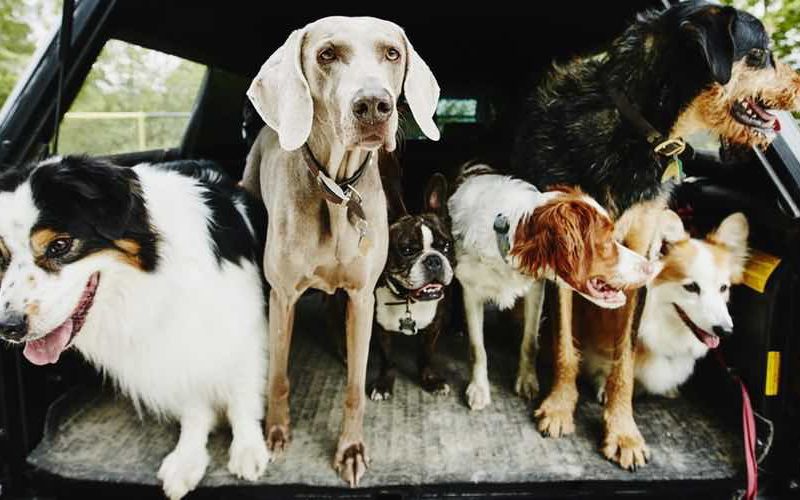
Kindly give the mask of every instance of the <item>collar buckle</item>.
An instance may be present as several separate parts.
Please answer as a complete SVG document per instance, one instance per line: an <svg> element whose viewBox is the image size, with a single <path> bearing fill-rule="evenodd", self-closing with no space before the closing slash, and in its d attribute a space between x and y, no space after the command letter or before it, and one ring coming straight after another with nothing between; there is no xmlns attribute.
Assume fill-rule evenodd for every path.
<svg viewBox="0 0 800 500"><path fill-rule="evenodd" d="M682 154L686 149L686 142L681 138L676 138L674 139L668 139L656 145L653 150L657 154L667 157L674 157Z"/></svg>

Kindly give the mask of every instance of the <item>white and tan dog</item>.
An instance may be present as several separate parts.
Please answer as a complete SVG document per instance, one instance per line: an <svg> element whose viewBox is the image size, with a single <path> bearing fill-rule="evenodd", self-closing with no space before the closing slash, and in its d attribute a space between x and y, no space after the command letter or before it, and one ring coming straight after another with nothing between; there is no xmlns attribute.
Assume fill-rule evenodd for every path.
<svg viewBox="0 0 800 500"><path fill-rule="evenodd" d="M333 463L344 481L356 486L369 464L363 436L366 367L374 313L374 289L386 261L388 241L387 206L377 166L379 149L395 150L398 123L397 102L402 91L417 122L428 138L439 139L439 132L433 120L440 90L432 73L413 48L400 26L376 18L328 17L292 32L282 47L269 57L252 83L247 95L268 126L261 131L248 156L242 185L264 199L269 219L264 266L265 275L272 287L270 299L270 363L268 415L266 425L268 447L281 451L289 442L289 384L287 369L295 304L306 289L313 288L330 293L342 288L348 295L346 334L348 371L343 423Z"/></svg>
<svg viewBox="0 0 800 500"><path fill-rule="evenodd" d="M727 308L731 285L741 282L747 254L748 222L743 214L735 213L724 219L718 228L701 240L688 237L678 216L674 212L666 211L664 220L665 254L662 259L664 267L648 287L637 339L634 370L637 389L648 393L670 397L677 396L679 388L693 373L696 360L706 355L708 350L718 347L721 339L729 336L733 329L733 322ZM597 327L599 322L587 317L580 329L583 335L584 359L583 370L594 382L598 397L601 401L605 399L606 380L611 370L614 337L618 333Z"/></svg>

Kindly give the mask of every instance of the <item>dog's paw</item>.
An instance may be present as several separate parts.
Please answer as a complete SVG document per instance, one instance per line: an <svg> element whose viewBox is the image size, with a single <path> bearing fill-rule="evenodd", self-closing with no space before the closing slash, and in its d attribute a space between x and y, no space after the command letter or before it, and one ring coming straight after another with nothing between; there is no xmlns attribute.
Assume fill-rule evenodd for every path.
<svg viewBox="0 0 800 500"><path fill-rule="evenodd" d="M529 400L535 399L539 392L539 385L538 378L534 370L529 370L531 371L520 372L517 377L514 389L516 394L524 399Z"/></svg>
<svg viewBox="0 0 800 500"><path fill-rule="evenodd" d="M670 399L676 399L680 397L680 391L678 387L674 387L666 391L663 395L665 398Z"/></svg>
<svg viewBox="0 0 800 500"><path fill-rule="evenodd" d="M466 395L468 406L473 410L480 410L488 406L491 402L490 390L488 381L477 381L473 380L468 386L466 390Z"/></svg>
<svg viewBox="0 0 800 500"><path fill-rule="evenodd" d="M356 487L365 473L369 465L369 459L366 452L366 448L363 442L359 441L352 443L344 443L340 442L334 458L334 467L342 480L346 482L351 487Z"/></svg>
<svg viewBox="0 0 800 500"><path fill-rule="evenodd" d="M168 455L163 461L158 472L157 477L161 480L164 493L171 500L179 500L196 487L204 475L209 461L209 457L205 449L201 451L185 452L175 450Z"/></svg>
<svg viewBox="0 0 800 500"><path fill-rule="evenodd" d="M266 442L268 450L273 454L273 460L277 454L278 455L284 452L288 447L290 435L288 426L275 424L277 425L268 426Z"/></svg>
<svg viewBox="0 0 800 500"><path fill-rule="evenodd" d="M643 467L650 459L650 451L636 425L631 417L628 422L624 422L607 429L602 448L603 455L609 460L618 464L624 469L634 472L638 468Z"/></svg>
<svg viewBox="0 0 800 500"><path fill-rule="evenodd" d="M234 439L229 450L229 459L227 467L229 472L238 478L250 481L255 481L263 475L271 458L271 456L263 439L258 439L244 442Z"/></svg>
<svg viewBox="0 0 800 500"><path fill-rule="evenodd" d="M438 396L447 396L450 392L450 386L447 384L445 379L437 374L433 373L423 376L421 380L421 386L425 391Z"/></svg>
<svg viewBox="0 0 800 500"><path fill-rule="evenodd" d="M534 413L534 416L537 420L537 427L539 431L543 436L556 438L568 435L574 433L575 429L573 416L575 405L562 399L558 399L551 396L546 399Z"/></svg>
<svg viewBox="0 0 800 500"><path fill-rule="evenodd" d="M390 377L379 377L369 385L367 391L369 398L374 401L386 401L392 398L394 383L394 378Z"/></svg>

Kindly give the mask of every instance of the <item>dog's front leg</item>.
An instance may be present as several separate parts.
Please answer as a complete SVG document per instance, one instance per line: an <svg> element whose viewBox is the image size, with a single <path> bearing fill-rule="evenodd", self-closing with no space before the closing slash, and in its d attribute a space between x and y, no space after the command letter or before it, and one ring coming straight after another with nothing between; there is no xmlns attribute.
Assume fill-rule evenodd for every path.
<svg viewBox="0 0 800 500"><path fill-rule="evenodd" d="M515 385L516 394L526 399L531 400L537 396L539 391L539 385L535 363L538 350L539 330L546 285L545 280L536 280L524 298L524 327L519 360L518 373Z"/></svg>
<svg viewBox="0 0 800 500"><path fill-rule="evenodd" d="M279 453L285 450L288 444L290 435L288 360L293 329L295 306L298 295L286 293L274 286L270 293L269 350L269 380L267 417L265 425L265 431L268 448L274 453Z"/></svg>
<svg viewBox="0 0 800 500"><path fill-rule="evenodd" d="M342 430L334 459L334 466L342 479L352 487L357 486L369 463L366 447L363 438L363 420L366 402L365 384L368 354L374 314L374 295L371 288L350 291L346 318L347 348L347 383Z"/></svg>
<svg viewBox="0 0 800 500"><path fill-rule="evenodd" d="M419 345L418 350L418 366L421 386L426 391L441 396L445 396L449 394L450 388L446 381L437 368L435 358L435 353L436 343L442 329L442 321L437 317L432 324L420 332L418 336Z"/></svg>
<svg viewBox="0 0 800 500"><path fill-rule="evenodd" d="M606 403L603 414L605 431L602 451L606 458L618 463L623 468L633 470L646 464L650 457L650 452L634 420L632 403L634 384L634 355L632 330L636 307L639 298L637 292L629 292L624 312L626 319L625 328L614 342L614 360L606 384Z"/></svg>
<svg viewBox="0 0 800 500"><path fill-rule="evenodd" d="M565 286L558 286L559 313L558 318L558 335L554 343L555 359L555 370L553 386L549 395L535 412L534 416L538 419L538 429L543 435L551 437L560 437L574 432L574 423L573 416L578 397L576 382L579 365L579 355L574 344L572 328L572 312L573 290Z"/></svg>
<svg viewBox="0 0 800 500"><path fill-rule="evenodd" d="M388 332L379 325L375 323L373 332L377 334L379 346L379 357L380 365L378 378L371 383L368 391L371 399L376 401L387 400L392 397L396 374L396 368L391 355L391 343L393 332Z"/></svg>
<svg viewBox="0 0 800 500"><path fill-rule="evenodd" d="M488 373L487 357L485 348L483 327L484 319L484 302L475 289L471 286L463 284L463 296L467 327L471 347L472 365L472 376L466 391L467 403L472 410L480 410L489 405L491 401Z"/></svg>
<svg viewBox="0 0 800 500"><path fill-rule="evenodd" d="M216 416L213 409L209 407L195 407L186 409L180 420L180 434L178 442L173 451L165 457L156 476L161 480L164 493L171 500L179 500L196 487L204 475L209 462L209 457L206 447L208 435L214 426Z"/></svg>

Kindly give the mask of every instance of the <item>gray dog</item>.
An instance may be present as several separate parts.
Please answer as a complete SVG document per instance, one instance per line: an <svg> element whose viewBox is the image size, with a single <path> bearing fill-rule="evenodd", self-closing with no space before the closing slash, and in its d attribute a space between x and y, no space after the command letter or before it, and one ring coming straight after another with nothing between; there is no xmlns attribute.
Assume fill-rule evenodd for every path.
<svg viewBox="0 0 800 500"><path fill-rule="evenodd" d="M248 156L242 185L263 199L268 212L269 222L263 271L272 288L270 298L268 413L266 423L267 444L275 452L286 447L289 436L289 386L287 367L296 301L310 287L330 293L342 288L347 294L346 333L348 372L342 429L333 462L342 479L352 486L357 485L369 462L363 438L366 368L374 311L374 289L386 261L388 240L387 207L377 166L379 149L395 150L398 121L396 102L402 90L414 117L424 134L437 141L440 134L433 120L440 89L428 66L413 49L402 29L393 23L373 18L324 18L291 33L286 42L265 62L247 93L267 125L259 135Z"/></svg>

